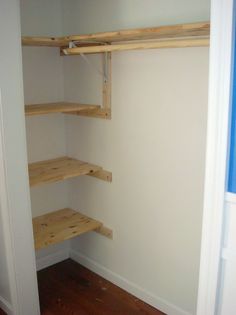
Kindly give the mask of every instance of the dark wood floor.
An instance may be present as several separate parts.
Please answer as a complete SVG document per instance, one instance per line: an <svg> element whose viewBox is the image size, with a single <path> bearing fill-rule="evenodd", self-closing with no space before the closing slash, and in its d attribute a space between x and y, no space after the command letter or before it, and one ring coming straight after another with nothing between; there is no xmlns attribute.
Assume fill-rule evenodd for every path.
<svg viewBox="0 0 236 315"><path fill-rule="evenodd" d="M118 287L95 274L73 261L69 259L39 272L38 273L38 277L41 311L41 315L142 315L162 315L164 314L126 292Z"/></svg>

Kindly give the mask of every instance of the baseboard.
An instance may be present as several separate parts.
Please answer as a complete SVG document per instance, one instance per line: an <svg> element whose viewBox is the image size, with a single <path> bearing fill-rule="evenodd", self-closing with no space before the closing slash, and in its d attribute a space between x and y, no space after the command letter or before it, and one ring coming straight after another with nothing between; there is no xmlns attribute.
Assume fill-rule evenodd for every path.
<svg viewBox="0 0 236 315"><path fill-rule="evenodd" d="M161 298L156 296L124 278L117 274L104 267L91 259L81 254L74 250L70 250L70 258L91 270L104 278L108 280L130 293L147 303L158 309L163 312L169 315L192 315L176 306Z"/></svg>
<svg viewBox="0 0 236 315"><path fill-rule="evenodd" d="M36 263L37 271L41 270L69 258L70 256L69 252L69 248L67 248L62 250L61 250L45 256L36 259Z"/></svg>
<svg viewBox="0 0 236 315"><path fill-rule="evenodd" d="M5 313L9 315L13 315L13 310L11 304L6 300L2 297L0 295L0 307Z"/></svg>

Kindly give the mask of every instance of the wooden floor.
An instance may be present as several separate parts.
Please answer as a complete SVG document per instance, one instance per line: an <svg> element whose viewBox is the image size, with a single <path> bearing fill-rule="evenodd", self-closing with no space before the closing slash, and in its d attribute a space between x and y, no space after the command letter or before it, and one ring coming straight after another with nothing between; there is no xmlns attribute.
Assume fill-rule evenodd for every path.
<svg viewBox="0 0 236 315"><path fill-rule="evenodd" d="M142 315L163 315L163 313L146 304L133 296L73 261L69 259L39 272L38 273L38 277L41 311L41 315Z"/></svg>

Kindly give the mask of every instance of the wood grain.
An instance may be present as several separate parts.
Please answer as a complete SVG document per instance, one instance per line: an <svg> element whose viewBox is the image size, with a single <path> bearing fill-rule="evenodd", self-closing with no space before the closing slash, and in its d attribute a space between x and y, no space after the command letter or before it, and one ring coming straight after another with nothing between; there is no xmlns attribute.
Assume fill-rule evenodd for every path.
<svg viewBox="0 0 236 315"><path fill-rule="evenodd" d="M63 102L59 102L55 103L33 104L25 105L25 114L26 116L30 116L48 114L59 113L77 115L88 117L107 119L111 119L111 109L107 107L103 108L99 105L81 104L77 103ZM106 101L106 106L109 99L109 95L107 94L106 95L107 99L103 101ZM108 91L106 89L106 93L110 93L110 86Z"/></svg>
<svg viewBox="0 0 236 315"><path fill-rule="evenodd" d="M103 55L103 63L104 71L106 68L107 74L106 72L107 77L106 80L103 80L103 104L102 108L105 110L109 110L111 113L111 99L112 81L112 72L111 74L112 68L112 57L110 52L107 53Z"/></svg>
<svg viewBox="0 0 236 315"><path fill-rule="evenodd" d="M108 171L102 169L102 170L97 171L91 174L88 174L88 176L94 177L108 182L112 182L112 173Z"/></svg>
<svg viewBox="0 0 236 315"><path fill-rule="evenodd" d="M93 174L97 171L102 170L102 168L98 166L71 158L67 157L61 157L55 159L37 162L29 164L29 173L30 185L31 187L36 186L43 184L55 182L83 175Z"/></svg>
<svg viewBox="0 0 236 315"><path fill-rule="evenodd" d="M29 164L28 169L29 167L29 179L31 187L54 182L60 181L79 176L86 175L97 178L104 181L112 182L112 173L106 170L102 169L102 167L85 162L73 158L67 157L59 157L59 158L43 161L41 161Z"/></svg>
<svg viewBox="0 0 236 315"><path fill-rule="evenodd" d="M37 217L33 219L33 227L34 233L35 249L38 250L43 248L75 237L90 231L94 231L110 238L112 238L112 232L109 228L103 227L102 223L96 220L90 218L78 212L68 208L59 210ZM106 233L103 231L108 231L108 229L111 233Z"/></svg>
<svg viewBox="0 0 236 315"><path fill-rule="evenodd" d="M123 30L90 34L79 35L75 35L62 37L22 37L22 45L33 46L54 46L59 47L68 46L69 42L74 41L78 41L80 46L82 43L90 45L95 42L101 43L108 43L125 41L142 40L151 39L155 40L162 39L166 39L184 37L196 37L209 36L210 32L210 22L201 22L199 23L194 23L182 24L166 26L143 28Z"/></svg>
<svg viewBox="0 0 236 315"><path fill-rule="evenodd" d="M125 315L165 315L162 312L147 304L108 281L71 260L65 260L65 261L38 272L38 279L41 310L41 315Z"/></svg>
<svg viewBox="0 0 236 315"><path fill-rule="evenodd" d="M100 106L98 105L83 104L66 102L58 102L56 103L35 104L29 105L25 105L25 112L26 116L38 115L56 113L72 113L86 110L88 112L95 111L100 109Z"/></svg>
<svg viewBox="0 0 236 315"><path fill-rule="evenodd" d="M37 37L23 36L21 39L22 45L25 46L39 46L56 47L60 47L67 46L68 44L68 40L67 40L62 37L63 38L57 37Z"/></svg>
<svg viewBox="0 0 236 315"><path fill-rule="evenodd" d="M85 109L78 112L74 112L66 113L67 114L77 115L87 117L96 118L107 119L111 119L111 109L109 108L99 108L101 109L92 110L92 111Z"/></svg>
<svg viewBox="0 0 236 315"><path fill-rule="evenodd" d="M77 41L81 42L85 41L94 42L92 41L101 42L106 42L108 43L124 41L140 40L153 39L165 39L169 38L190 37L209 36L210 32L210 22L201 22L199 23L193 23L173 25L154 27L146 28L142 28L123 30L107 32L95 33L93 34L77 35L65 37L62 39L70 41Z"/></svg>
<svg viewBox="0 0 236 315"><path fill-rule="evenodd" d="M98 228L95 230L94 231L110 239L113 239L113 233L112 229L109 228L103 225L102 226Z"/></svg>
<svg viewBox="0 0 236 315"><path fill-rule="evenodd" d="M116 44L99 46L81 47L64 49L65 55L77 55L82 53L85 54L89 54L109 52L120 51L135 50L150 49L177 48L196 47L200 47L209 46L209 39L203 38L199 39L197 38L191 39L186 39L170 40L151 42L144 42L124 43Z"/></svg>

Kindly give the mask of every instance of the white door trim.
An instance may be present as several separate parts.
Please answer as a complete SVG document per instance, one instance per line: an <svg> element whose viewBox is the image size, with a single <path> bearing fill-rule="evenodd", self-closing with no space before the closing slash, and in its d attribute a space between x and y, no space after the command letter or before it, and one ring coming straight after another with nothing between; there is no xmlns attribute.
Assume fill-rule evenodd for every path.
<svg viewBox="0 0 236 315"><path fill-rule="evenodd" d="M10 311L11 314L17 314L17 311L19 308L16 281L16 272L14 262L15 262L12 237L13 233L11 223L10 214L10 210L8 198L9 196L7 187L6 174L5 157L6 159L4 144L4 137L3 118L2 107L1 88L0 91L0 175L1 173L0 180L0 196L1 212L0 214L2 219L3 227L2 225L5 246L6 258L8 271L8 275L11 297L11 301L2 301L2 306L4 309L4 311Z"/></svg>
<svg viewBox="0 0 236 315"><path fill-rule="evenodd" d="M20 0L4 0L0 2L0 37L4 45L1 46L0 61L0 88L1 92L0 107L0 200L1 204L0 213L3 223L3 235L8 270L6 283L10 285L10 296L5 297L11 301L0 300L10 309L10 314L15 315L40 315L37 283L35 258L32 225L32 217L30 209L30 204L29 181L27 171L27 159L23 89L20 19Z"/></svg>
<svg viewBox="0 0 236 315"><path fill-rule="evenodd" d="M210 53L209 101L208 106L208 119L207 142L205 185L205 191L203 219L201 255L197 315L215 315L217 298L217 291L219 268L222 234L222 226L225 194L226 188L228 140L230 109L231 62L232 52L233 1L234 0L212 0L211 13L211 30Z"/></svg>

